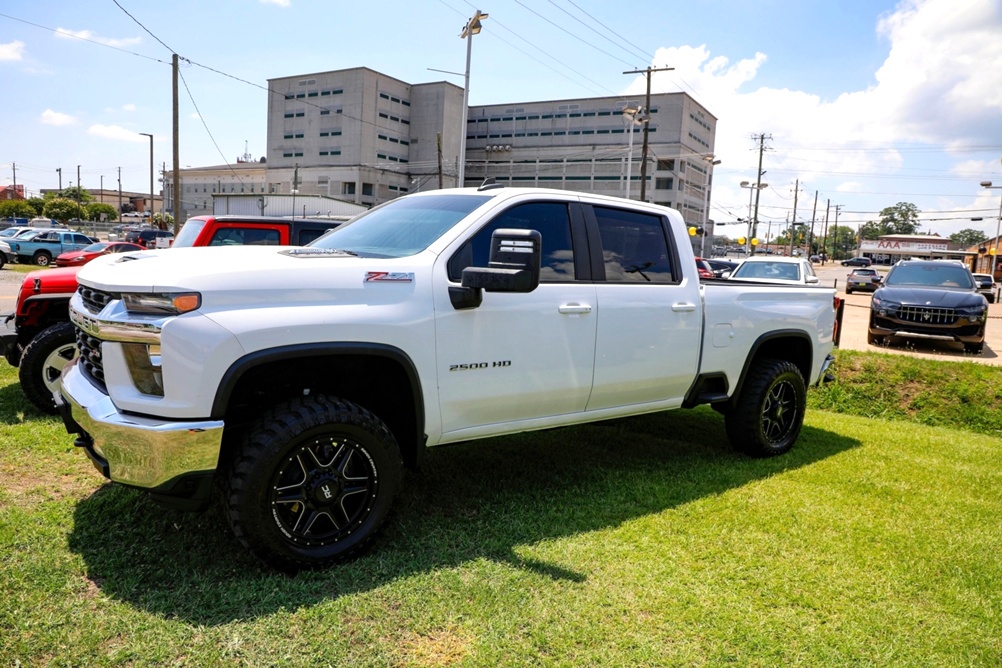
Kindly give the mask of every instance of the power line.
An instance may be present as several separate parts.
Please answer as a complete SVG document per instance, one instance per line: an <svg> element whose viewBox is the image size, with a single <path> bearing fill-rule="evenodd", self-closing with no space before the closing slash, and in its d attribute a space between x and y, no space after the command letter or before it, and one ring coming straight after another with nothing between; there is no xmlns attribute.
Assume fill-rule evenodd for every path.
<svg viewBox="0 0 1002 668"><path fill-rule="evenodd" d="M114 4L139 26L141 28L163 46L172 54L177 52L168 46L158 37L148 29L121 5L117 0L113 0Z"/></svg>

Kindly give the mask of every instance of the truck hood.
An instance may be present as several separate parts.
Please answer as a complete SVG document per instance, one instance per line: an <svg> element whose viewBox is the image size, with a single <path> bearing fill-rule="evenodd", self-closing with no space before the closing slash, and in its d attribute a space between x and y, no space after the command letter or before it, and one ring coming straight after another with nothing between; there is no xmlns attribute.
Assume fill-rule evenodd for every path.
<svg viewBox="0 0 1002 668"><path fill-rule="evenodd" d="M342 253L334 253L300 247L264 247L239 246L211 248L202 247L169 249L102 256L81 267L77 277L82 285L110 292L176 292L195 291L204 293L246 291L289 291L362 285L368 272L411 272L416 264L423 264L417 257L388 259L382 258L362 258Z"/></svg>

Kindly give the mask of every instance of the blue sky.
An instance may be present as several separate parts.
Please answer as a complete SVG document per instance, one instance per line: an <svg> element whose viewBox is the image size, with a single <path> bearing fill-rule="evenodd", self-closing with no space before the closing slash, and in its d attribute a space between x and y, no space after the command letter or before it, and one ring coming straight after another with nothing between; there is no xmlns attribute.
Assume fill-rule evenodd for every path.
<svg viewBox="0 0 1002 668"><path fill-rule="evenodd" d="M801 179L796 220L810 222L816 191L822 220L826 202L841 205L839 222L853 225L874 219L880 208L911 201L923 212L922 230L946 235L970 226L994 237L1002 189L983 190L980 180L1002 181L1002 0L766 0L666 1L635 5L593 0L491 0L482 6L459 0L393 0L370 4L314 0L229 0L159 3L118 0L28 2L17 0L0 5L0 89L5 90L0 147L0 183L16 180L31 191L58 186L56 169L61 167L64 187L79 177L85 187L115 188L119 166L125 190L148 191L149 140L138 132L154 133L155 165L171 164L171 51L186 59L180 89L180 165L199 166L233 161L246 150L256 158L265 154L267 79L364 65L411 83L446 79L462 86L462 77L429 70L463 71L466 51L459 32L477 8L490 15L472 48L471 105L594 96L643 94L643 78L622 73L651 65L676 69L653 77L654 92L687 91L718 117L715 180L710 216L720 222L746 215L749 194L738 182L754 179L757 156L753 135L768 134L760 220L782 226L793 211L794 181Z"/></svg>

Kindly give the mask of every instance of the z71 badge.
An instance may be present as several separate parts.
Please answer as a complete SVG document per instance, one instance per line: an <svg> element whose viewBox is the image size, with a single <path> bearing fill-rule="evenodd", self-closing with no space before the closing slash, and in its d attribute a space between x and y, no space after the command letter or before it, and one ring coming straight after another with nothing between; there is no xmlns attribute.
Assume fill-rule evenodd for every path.
<svg viewBox="0 0 1002 668"><path fill-rule="evenodd" d="M363 282L413 282L414 278L414 274L409 272L366 272Z"/></svg>

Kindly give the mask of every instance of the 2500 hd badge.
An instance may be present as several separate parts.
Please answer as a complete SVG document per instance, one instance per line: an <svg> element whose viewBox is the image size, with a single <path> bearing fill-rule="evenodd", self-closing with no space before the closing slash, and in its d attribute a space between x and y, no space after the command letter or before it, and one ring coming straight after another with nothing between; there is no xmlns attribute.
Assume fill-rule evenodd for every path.
<svg viewBox="0 0 1002 668"><path fill-rule="evenodd" d="M511 367L511 360L504 360L502 361L473 363L459 364L451 364L448 371L476 370L481 369L492 368Z"/></svg>

